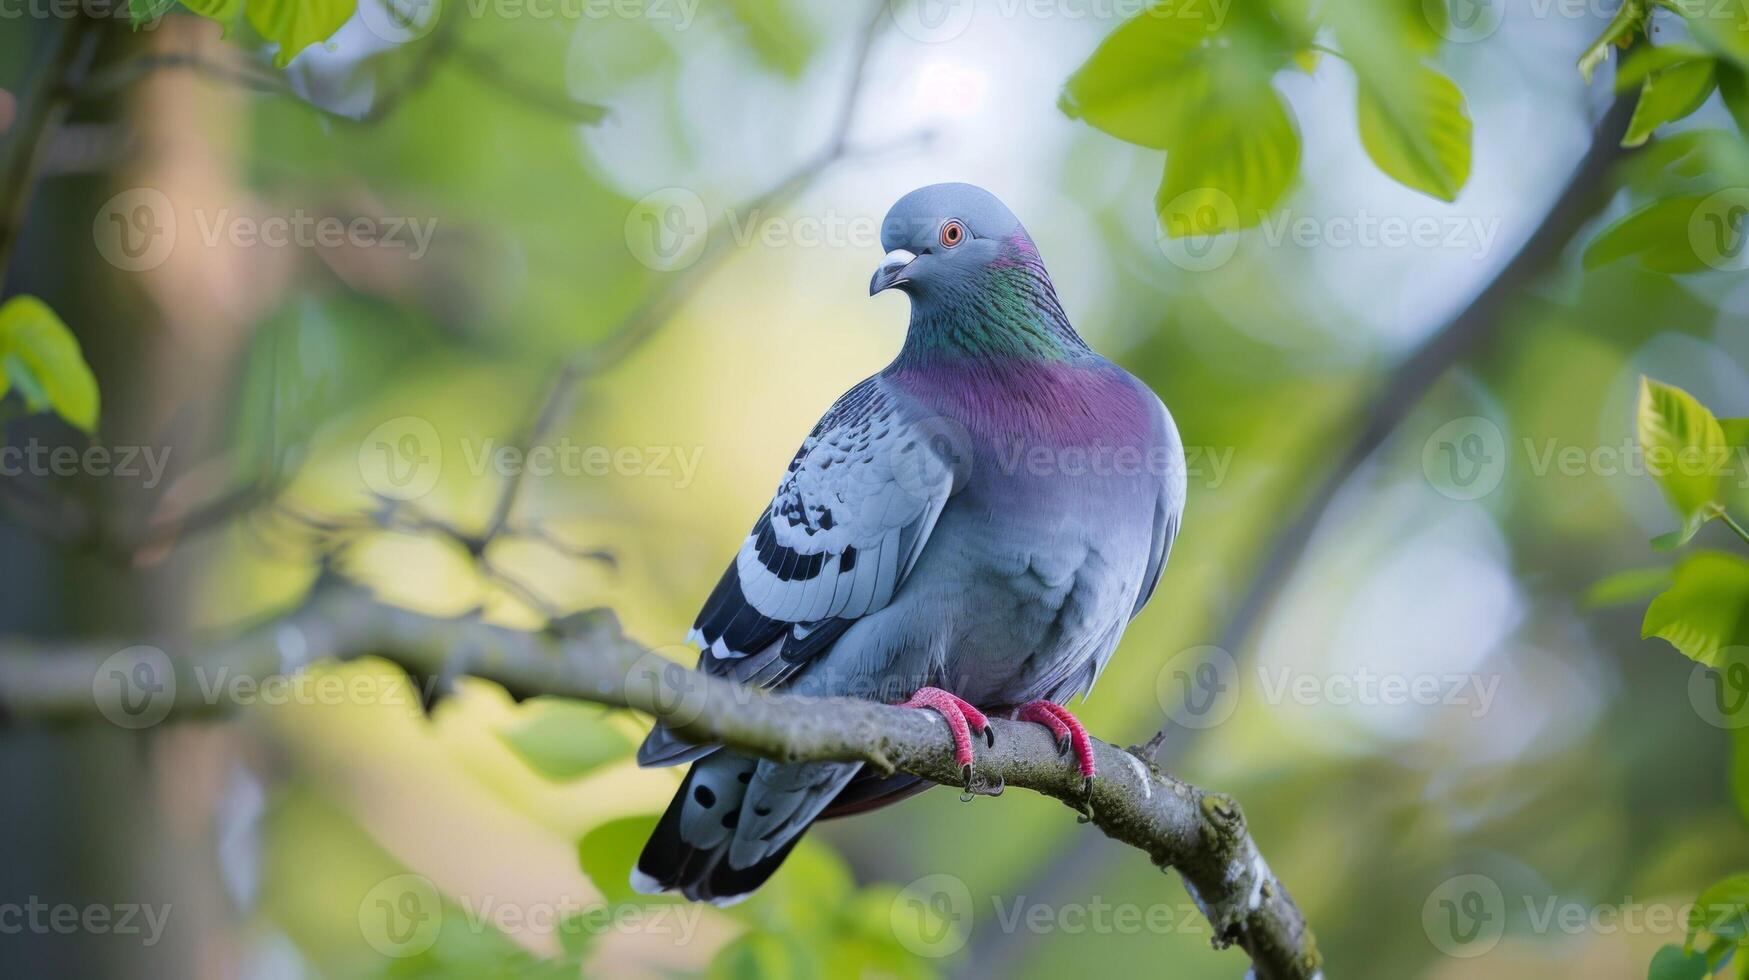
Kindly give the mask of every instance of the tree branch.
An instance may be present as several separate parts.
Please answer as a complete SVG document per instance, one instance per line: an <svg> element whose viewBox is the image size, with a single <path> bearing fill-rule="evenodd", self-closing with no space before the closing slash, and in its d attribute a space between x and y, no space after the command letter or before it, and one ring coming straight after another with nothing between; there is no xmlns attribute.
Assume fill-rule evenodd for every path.
<svg viewBox="0 0 1749 980"><path fill-rule="evenodd" d="M740 752L780 761L856 761L993 796L1014 785L1061 800L1077 810L1091 802L1092 823L1110 837L1141 850L1161 869L1177 869L1212 926L1217 946L1238 945L1247 952L1259 979L1320 977L1320 960L1305 920L1249 835L1237 803L1166 776L1130 751L1093 740L1099 772L1089 801L1082 796L1081 776L1058 753L1053 737L1041 726L994 718L995 746L980 751L970 786L963 780L942 720L929 712L849 698L811 698L751 689L676 665L623 636L614 615L600 611L569 617L554 632L528 633L483 623L478 617L436 618L377 602L355 587L327 580L294 612L164 661L172 675L157 676L151 660L131 661L121 680L114 677L116 644L87 643L51 650L37 644L0 642L0 715L15 724L82 723L103 717L188 718L221 715L233 709L230 678L263 680L293 674L315 660L380 656L402 667L417 683L434 684L465 674L502 684L514 697L561 696L641 711L693 740L720 742Z"/></svg>

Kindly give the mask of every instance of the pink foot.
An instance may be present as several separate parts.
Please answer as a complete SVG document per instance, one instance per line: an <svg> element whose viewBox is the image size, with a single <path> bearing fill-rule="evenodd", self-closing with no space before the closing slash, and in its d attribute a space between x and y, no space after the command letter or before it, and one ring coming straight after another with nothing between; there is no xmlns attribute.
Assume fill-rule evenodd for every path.
<svg viewBox="0 0 1749 980"><path fill-rule="evenodd" d="M1085 792L1090 795L1096 770L1090 738L1084 726L1066 709L1049 701L1037 700L1022 706L1017 713L1016 720L1036 722L1048 728L1057 739L1059 753L1067 752L1072 746L1076 756L1080 773L1084 778Z"/></svg>
<svg viewBox="0 0 1749 980"><path fill-rule="evenodd" d="M975 731L984 734L990 745L994 746L994 734L984 713L971 704L944 690L927 686L917 690L910 699L898 706L934 710L946 720L953 740L956 762L960 765L965 782L970 783L973 759L971 736Z"/></svg>

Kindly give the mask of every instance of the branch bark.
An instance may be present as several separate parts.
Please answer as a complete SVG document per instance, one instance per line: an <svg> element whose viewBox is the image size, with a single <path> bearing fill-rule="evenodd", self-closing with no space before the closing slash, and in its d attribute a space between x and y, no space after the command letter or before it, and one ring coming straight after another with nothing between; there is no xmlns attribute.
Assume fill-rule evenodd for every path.
<svg viewBox="0 0 1749 980"><path fill-rule="evenodd" d="M75 724L106 718L183 719L224 715L238 706L228 702L234 678L268 679L293 674L316 660L382 657L404 668L417 684L441 686L463 674L497 682L518 698L550 694L636 710L668 724L692 740L720 742L742 752L780 761L858 761L992 796L1014 785L1058 799L1078 811L1085 805L1079 773L1058 754L1053 738L1042 726L995 718L996 745L979 751L970 786L961 777L943 721L933 713L847 698L812 698L755 690L684 668L625 637L612 613L598 611L570 617L551 632L527 633L484 623L474 616L440 619L377 602L355 587L328 580L297 610L226 638L192 647L175 657L129 659L116 677L117 644L86 643L53 649L16 641L0 643L0 715L13 724ZM1237 803L1165 775L1132 751L1093 740L1100 776L1093 782L1091 822L1108 836L1143 851L1158 868L1178 870L1212 927L1217 946L1239 945L1250 956L1256 978L1320 977L1320 958L1304 918L1251 839Z"/></svg>

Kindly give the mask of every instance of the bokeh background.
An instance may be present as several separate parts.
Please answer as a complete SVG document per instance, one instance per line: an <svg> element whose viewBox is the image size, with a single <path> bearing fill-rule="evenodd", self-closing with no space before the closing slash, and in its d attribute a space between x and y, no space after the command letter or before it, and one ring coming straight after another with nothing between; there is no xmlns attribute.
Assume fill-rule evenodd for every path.
<svg viewBox="0 0 1749 980"><path fill-rule="evenodd" d="M7 473L0 523L0 632L42 643L186 644L294 606L325 567L400 605L533 628L551 616L605 605L642 641L684 659L681 637L802 437L834 397L892 357L906 324L901 295L865 296L885 209L913 186L965 179L1000 195L1032 231L1081 334L1162 394L1192 451L1187 519L1158 592L1079 715L1107 741L1141 743L1164 724L1171 770L1241 800L1261 848L1310 919L1332 977L1638 977L1659 945L1681 941L1683 903L1749 855L1726 781L1730 736L1696 665L1638 631L1644 598L1600 605L1590 589L1615 571L1667 564L1646 543L1674 523L1653 481L1632 470L1633 400L1642 373L1685 387L1722 416L1749 415L1749 281L1737 269L1671 276L1629 262L1583 267L1584 241L1628 208L1635 160L1607 167L1576 234L1544 245L1530 275L1507 270L1586 154L1614 90L1608 65L1589 86L1573 67L1615 4L1482 6L1493 27L1448 37L1434 59L1462 88L1474 129L1471 175L1452 204L1411 191L1378 172L1355 136L1355 76L1336 56L1278 77L1304 146L1284 225L1219 237L1195 252L1161 236L1153 202L1162 154L1111 138L1058 108L1062 84L1133 9L1116 0L865 5L735 0L450 4L410 26L366 0L356 17L281 69L250 35L177 10L138 30L111 16L65 119L46 144L4 289L44 297L75 332L102 388L101 443L163 453L162 475ZM17 976L880 976L1243 975L1242 954L1217 951L1177 878L1082 826L1059 803L1020 792L963 805L949 789L816 829L766 891L735 909L662 908L627 896L622 874L681 774L632 765L642 719L464 683L427 718L385 664L312 667L339 696L292 684L225 721L0 729L0 903L164 909L161 934L27 928L0 939L0 972ZM16 125L32 78L82 22L25 5L0 20L0 125ZM1485 326L1381 416L1369 401L1497 279ZM499 538L479 557L458 540L487 527L556 376L565 386L536 442L557 449L556 471L524 473ZM1338 467L1341 481L1300 556L1277 539ZM8 423L7 445L86 444L57 419L36 415ZM1241 601L1263 567L1287 561L1282 588L1248 611ZM1670 131L1732 126L1717 97ZM1366 234L1393 221L1437 230L1412 242ZM1372 426L1384 440L1351 468L1342 459ZM316 242L324 218L360 231Z"/></svg>

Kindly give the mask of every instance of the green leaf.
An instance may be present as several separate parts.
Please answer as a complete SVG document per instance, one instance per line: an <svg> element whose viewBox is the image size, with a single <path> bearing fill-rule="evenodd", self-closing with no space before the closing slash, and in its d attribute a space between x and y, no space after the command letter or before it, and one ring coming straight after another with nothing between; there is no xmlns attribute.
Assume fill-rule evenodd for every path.
<svg viewBox="0 0 1749 980"><path fill-rule="evenodd" d="M1606 60L1612 45L1621 45L1643 29L1649 10L1646 0L1624 0L1603 31L1581 55L1578 61L1578 69L1583 79L1589 84L1596 67Z"/></svg>
<svg viewBox="0 0 1749 980"><path fill-rule="evenodd" d="M1673 0L1674 5L1685 19L1692 35L1708 48L1733 61L1740 67L1749 69L1749 6L1735 0Z"/></svg>
<svg viewBox="0 0 1749 980"><path fill-rule="evenodd" d="M7 353L0 362L0 395L4 394L9 386L18 392L25 403L26 411L33 414L52 410L52 404L44 387L21 357L15 353Z"/></svg>
<svg viewBox="0 0 1749 980"><path fill-rule="evenodd" d="M1707 970L1709 974L1715 973L1723 967L1726 961L1736 949L1736 945L1730 940L1723 938L1717 938L1706 946L1704 953L1707 963Z"/></svg>
<svg viewBox="0 0 1749 980"><path fill-rule="evenodd" d="M1465 184L1471 169L1472 125L1462 93L1451 79L1422 65L1404 86L1380 86L1363 80L1358 89L1358 118L1361 143L1374 163L1390 177L1411 188L1448 202L1454 200Z"/></svg>
<svg viewBox="0 0 1749 980"><path fill-rule="evenodd" d="M1686 195L1667 198L1651 203L1617 220L1597 235L1583 252L1582 263L1588 271L1632 256L1643 267L1651 271L1674 275L1703 271L1711 268L1690 241L1691 226L1706 197L1698 195Z"/></svg>
<svg viewBox="0 0 1749 980"><path fill-rule="evenodd" d="M1647 79L1660 71L1692 61L1713 61L1712 57L1703 49L1693 45L1683 44L1666 44L1653 47L1641 46L1627 54L1623 59L1614 79L1615 90L1620 93L1640 85Z"/></svg>
<svg viewBox="0 0 1749 980"><path fill-rule="evenodd" d="M76 337L46 303L33 296L19 294L0 307L0 360L4 360L5 376L0 379L0 397L12 383L18 385L34 411L53 410L69 423L89 434L95 431L99 413L99 395L97 383L84 359Z"/></svg>
<svg viewBox="0 0 1749 980"><path fill-rule="evenodd" d="M1688 555L1676 566L1671 587L1653 599L1646 612L1641 627L1642 638L1663 638L1691 660L1718 668L1724 666L1724 654L1731 648L1749 646L1749 562L1731 553L1701 550Z"/></svg>
<svg viewBox="0 0 1749 980"><path fill-rule="evenodd" d="M1164 174L1155 202L1162 230L1171 237L1217 233L1253 226L1281 199L1299 168L1300 140L1290 108L1272 87L1262 84L1241 102L1231 98L1211 100L1202 113L1203 123L1186 134L1168 153Z"/></svg>
<svg viewBox="0 0 1749 980"><path fill-rule="evenodd" d="M1704 890L1697 898L1689 916L1688 933L1690 945L1696 936L1703 934L1734 941L1741 941L1749 937L1749 874L1738 874L1727 877ZM1744 955L1744 950L1738 949L1738 956Z"/></svg>
<svg viewBox="0 0 1749 980"><path fill-rule="evenodd" d="M227 34L238 21L243 12L244 0L181 0L183 6L199 16L223 25ZM160 3L168 6L167 0L151 0Z"/></svg>
<svg viewBox="0 0 1749 980"><path fill-rule="evenodd" d="M600 707L554 698L536 698L522 710L523 720L501 736L533 768L547 779L560 782L575 780L602 765L627 755L632 750L629 740L616 729Z"/></svg>
<svg viewBox="0 0 1749 980"><path fill-rule="evenodd" d="M1671 569L1663 567L1650 567L1621 571L1598 581L1588 590L1585 600L1586 605L1593 608L1625 604L1639 600L1668 588L1672 581Z"/></svg>
<svg viewBox="0 0 1749 980"><path fill-rule="evenodd" d="M1655 550L1661 552L1670 552L1679 549L1685 542L1683 531L1677 530L1658 535L1650 539L1649 544Z"/></svg>
<svg viewBox="0 0 1749 980"><path fill-rule="evenodd" d="M1681 542L1686 542L1707 521L1717 516L1720 507L1719 488L1721 471L1728 459L1729 447L1723 429L1712 413L1684 390L1642 377L1636 416L1637 437L1647 470L1654 475L1683 522Z"/></svg>
<svg viewBox="0 0 1749 980"><path fill-rule="evenodd" d="M1732 117L1739 132L1749 137L1749 71L1728 62L1718 62L1715 68L1721 99Z"/></svg>
<svg viewBox="0 0 1749 980"><path fill-rule="evenodd" d="M1715 85L1713 59L1704 57L1675 63L1669 67L1651 71L1642 82L1640 95L1622 143L1624 147L1642 146L1658 127L1691 114L1707 100Z"/></svg>
<svg viewBox="0 0 1749 980"><path fill-rule="evenodd" d="M1749 185L1749 143L1735 130L1690 128L1679 132L1667 132L1624 160L1619 169L1623 183L1633 192L1649 200L1679 194L1708 193L1725 187Z"/></svg>
<svg viewBox="0 0 1749 980"><path fill-rule="evenodd" d="M591 828L579 842L578 847L581 868L607 901L647 903L669 901L661 897L641 895L630 888L630 874L645 843L651 835L659 819L658 815L650 814L613 820Z"/></svg>
<svg viewBox="0 0 1749 980"><path fill-rule="evenodd" d="M1685 952L1681 946L1670 944L1662 947L1653 957L1648 972L1648 980L1703 980L1707 972L1706 956L1700 951Z"/></svg>
<svg viewBox="0 0 1749 980"><path fill-rule="evenodd" d="M176 0L128 0L128 10L132 26L136 29L154 22L176 5Z"/></svg>
<svg viewBox="0 0 1749 980"><path fill-rule="evenodd" d="M1190 107L1201 103L1209 86L1200 51L1211 33L1207 25L1194 18L1155 15L1146 11L1114 29L1066 83L1059 99L1060 110L1126 142L1164 150L1184 127L1183 119Z"/></svg>
<svg viewBox="0 0 1749 980"><path fill-rule="evenodd" d="M356 12L357 0L247 0L245 14L248 21L263 38L278 45L274 60L277 67L284 67L305 47L328 40Z"/></svg>
<svg viewBox="0 0 1749 980"><path fill-rule="evenodd" d="M814 38L786 0L729 0L728 9L746 32L748 43L761 62L792 79L798 77L806 66L814 46Z"/></svg>
<svg viewBox="0 0 1749 980"><path fill-rule="evenodd" d="M1447 0L1387 0L1387 2L1371 4L1374 14L1396 33L1405 48L1419 55L1430 55L1437 51L1443 39L1442 32L1452 32L1454 25Z"/></svg>

